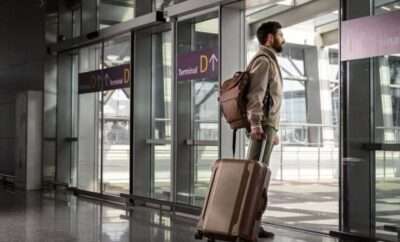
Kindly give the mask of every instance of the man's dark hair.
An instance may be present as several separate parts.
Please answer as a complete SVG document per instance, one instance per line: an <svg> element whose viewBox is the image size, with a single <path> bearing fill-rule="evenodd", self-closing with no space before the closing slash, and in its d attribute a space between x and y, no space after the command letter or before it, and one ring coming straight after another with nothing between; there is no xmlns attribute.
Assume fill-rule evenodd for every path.
<svg viewBox="0 0 400 242"><path fill-rule="evenodd" d="M274 21L270 21L265 23L264 23L258 28L257 33L257 37L260 44L263 45L269 33L275 35L278 31L278 30L282 28L282 25L278 22Z"/></svg>

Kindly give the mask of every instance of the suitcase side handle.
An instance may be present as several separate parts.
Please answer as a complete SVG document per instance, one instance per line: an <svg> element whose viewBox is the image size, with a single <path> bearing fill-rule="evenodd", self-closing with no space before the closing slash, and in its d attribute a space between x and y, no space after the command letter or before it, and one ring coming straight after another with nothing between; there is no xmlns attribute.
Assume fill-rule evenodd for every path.
<svg viewBox="0 0 400 242"><path fill-rule="evenodd" d="M229 227L229 233L232 234L235 225L236 226L240 226L239 221L240 215L241 217L242 208L244 200L244 196L246 189L249 185L250 180L249 178L250 174L249 167L249 162L246 162L246 165L243 171L242 176L240 187L238 194L240 194L235 202L235 207L234 212L231 223Z"/></svg>
<svg viewBox="0 0 400 242"><path fill-rule="evenodd" d="M213 175L210 182L209 188L209 192L206 197L204 201L202 212L198 225L198 227L202 227L203 222L204 218L205 215L208 208L209 201L210 197L210 195L212 192L212 190L211 190L215 182L215 178L218 171L219 164L219 160L216 160L213 167L213 171L212 173Z"/></svg>

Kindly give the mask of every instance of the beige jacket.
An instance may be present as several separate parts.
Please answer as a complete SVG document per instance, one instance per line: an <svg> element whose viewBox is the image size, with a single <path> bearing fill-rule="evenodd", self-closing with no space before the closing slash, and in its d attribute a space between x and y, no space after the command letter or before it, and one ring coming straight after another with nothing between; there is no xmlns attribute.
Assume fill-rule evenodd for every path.
<svg viewBox="0 0 400 242"><path fill-rule="evenodd" d="M261 54L267 55L269 57L258 57L248 68L250 75L250 88L247 96L248 100L247 109L248 118L252 127L270 126L278 130L279 128L280 115L283 93L283 82L279 67L277 62L276 53L272 48L261 46L253 59ZM269 113L265 113L264 106L264 99L266 95L268 83L270 83L269 91L272 98L272 106L269 111Z"/></svg>

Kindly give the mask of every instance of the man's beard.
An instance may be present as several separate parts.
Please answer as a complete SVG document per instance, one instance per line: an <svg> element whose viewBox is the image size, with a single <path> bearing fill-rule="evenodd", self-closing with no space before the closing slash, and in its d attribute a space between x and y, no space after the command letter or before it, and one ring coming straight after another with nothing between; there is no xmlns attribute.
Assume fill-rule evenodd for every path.
<svg viewBox="0 0 400 242"><path fill-rule="evenodd" d="M278 53L281 53L283 49L283 46L280 44L273 44L272 48Z"/></svg>
<svg viewBox="0 0 400 242"><path fill-rule="evenodd" d="M272 47L277 53L281 53L283 49L283 43L280 43L278 39L278 37L277 39L275 36L274 41L272 45Z"/></svg>

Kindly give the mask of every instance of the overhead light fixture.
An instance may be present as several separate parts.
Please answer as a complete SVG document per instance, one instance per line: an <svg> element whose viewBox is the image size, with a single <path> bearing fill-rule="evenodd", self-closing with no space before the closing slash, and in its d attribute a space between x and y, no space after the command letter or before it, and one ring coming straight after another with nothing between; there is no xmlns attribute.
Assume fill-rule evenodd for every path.
<svg viewBox="0 0 400 242"><path fill-rule="evenodd" d="M107 59L111 61L116 61L119 57L120 56L114 55L109 55L108 54Z"/></svg>
<svg viewBox="0 0 400 242"><path fill-rule="evenodd" d="M198 32L214 34L218 34L219 30L218 31L219 26L218 23L218 19L212 19L208 20L205 21L201 22L200 22L195 25L195 31Z"/></svg>
<svg viewBox="0 0 400 242"><path fill-rule="evenodd" d="M391 8L384 6L383 6L380 8L386 11L391 11Z"/></svg>
<svg viewBox="0 0 400 242"><path fill-rule="evenodd" d="M126 56L122 59L123 61L124 62L130 62L131 59L130 56Z"/></svg>
<svg viewBox="0 0 400 242"><path fill-rule="evenodd" d="M396 9L400 9L400 5L396 5L398 4L394 5L395 10Z"/></svg>

